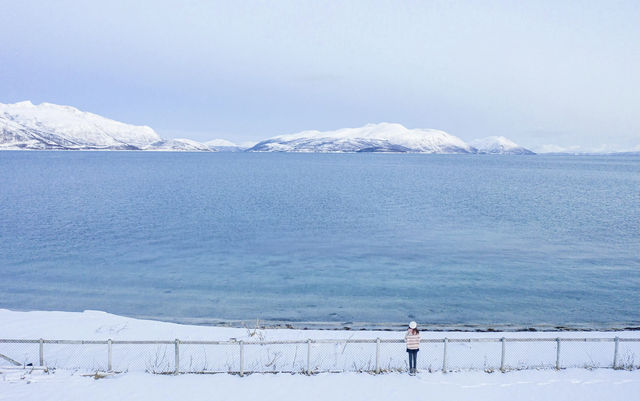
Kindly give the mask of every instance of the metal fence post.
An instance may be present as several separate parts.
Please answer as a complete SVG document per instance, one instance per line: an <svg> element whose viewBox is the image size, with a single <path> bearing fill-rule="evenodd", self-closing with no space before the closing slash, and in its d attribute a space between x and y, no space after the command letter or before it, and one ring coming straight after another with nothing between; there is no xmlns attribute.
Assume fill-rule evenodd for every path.
<svg viewBox="0 0 640 401"><path fill-rule="evenodd" d="M556 338L557 347L556 364L556 369L559 370L560 368L560 348L561 350L560 343L560 338Z"/></svg>
<svg viewBox="0 0 640 401"><path fill-rule="evenodd" d="M306 369L308 376L311 372L310 368L311 350L311 339L308 339L307 344L307 369Z"/></svg>
<svg viewBox="0 0 640 401"><path fill-rule="evenodd" d="M44 351L43 353L44 340L41 338L40 337L39 344L39 362L40 366L44 366Z"/></svg>
<svg viewBox="0 0 640 401"><path fill-rule="evenodd" d="M244 344L242 340L239 342L240 352L240 376L243 376L244 374Z"/></svg>
<svg viewBox="0 0 640 401"><path fill-rule="evenodd" d="M503 336L501 339L501 364L500 369L503 373L505 370L505 339Z"/></svg>
<svg viewBox="0 0 640 401"><path fill-rule="evenodd" d="M444 338L443 363L442 371L445 373L447 372L447 349L448 339L446 338Z"/></svg>
<svg viewBox="0 0 640 401"><path fill-rule="evenodd" d="M178 374L179 372L180 361L179 356L179 343L180 343L178 339L175 339L175 369L174 374Z"/></svg>
<svg viewBox="0 0 640 401"><path fill-rule="evenodd" d="M380 338L377 338L376 341L376 364L375 373L378 374L380 373Z"/></svg>
<svg viewBox="0 0 640 401"><path fill-rule="evenodd" d="M619 337L616 336L614 340L614 350L613 365L613 369L616 369L617 367L618 352L619 346Z"/></svg>
<svg viewBox="0 0 640 401"><path fill-rule="evenodd" d="M110 339L108 339L108 362L107 371L110 372L112 371L112 340Z"/></svg>

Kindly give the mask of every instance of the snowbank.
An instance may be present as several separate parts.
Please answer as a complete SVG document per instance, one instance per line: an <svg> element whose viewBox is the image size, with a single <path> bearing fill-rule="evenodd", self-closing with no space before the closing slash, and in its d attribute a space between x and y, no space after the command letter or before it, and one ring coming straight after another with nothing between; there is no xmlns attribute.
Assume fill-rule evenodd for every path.
<svg viewBox="0 0 640 401"><path fill-rule="evenodd" d="M259 338L265 341L318 339L403 339L404 332L365 330L352 331L346 330L308 330L274 329L253 330L254 327L238 328L186 325L156 321L130 318L92 310L81 312L37 311L23 312L0 309L0 338L31 339L47 338L52 339L101 340L172 340L177 338L181 340L202 340L223 341L233 339L247 341L254 341ZM462 338L530 338L534 337L549 338L584 338L613 337L640 338L640 331L611 331L605 332L593 331L549 332L438 332L421 331L421 339Z"/></svg>
<svg viewBox="0 0 640 401"><path fill-rule="evenodd" d="M0 338L33 340L29 343L0 342L0 351L5 361L26 366L43 364L51 368L87 371L149 372L158 373L183 372L273 372L337 372L406 371L407 365L402 331L304 330L209 327L184 325L128 318L97 311L74 312L19 312L0 310ZM484 371L533 369L562 367L601 368L612 367L615 351L614 336L622 337L616 356L616 367L635 370L640 364L640 341L630 342L623 339L639 339L639 332L515 332L507 333L433 332L423 331L421 348L417 368L431 372L446 370L480 370ZM55 340L99 341L92 344L72 344ZM558 359L556 337L563 339ZM41 338L47 340L41 347L37 340ZM504 345L496 339L506 337ZM126 343L133 340L146 343ZM602 337L609 341L595 341ZM180 355L176 359L176 347ZM594 341L576 340L587 338Z"/></svg>
<svg viewBox="0 0 640 401"><path fill-rule="evenodd" d="M414 377L401 374L374 375L350 373L339 374L301 375L251 375L243 377L232 375L185 375L173 376L138 373L121 374L99 380L67 372L57 372L53 374L0 371L0 400L45 401L61 400L68 401L118 401L123 400L154 401L187 399L191 401L208 400L313 401L317 400L384 401L401 399L466 400L525 400L570 401L636 400L640 390L640 372L573 369L561 371L521 371L491 374L479 372L447 373L421 373Z"/></svg>
<svg viewBox="0 0 640 401"><path fill-rule="evenodd" d="M425 368L415 377L396 372L378 375L354 373L302 375L280 374L275 375L249 374L244 376L224 374L186 375L154 375L129 369L128 373L116 374L97 380L91 377L91 369L59 369L49 372L8 367L0 362L0 400L115 400L128 399L157 401L179 399L202 400L255 399L267 401L347 399L372 401L405 398L467 400L635 400L640 392L640 371L602 369L516 370L503 373L493 369L485 371L428 372ZM73 312L19 312L0 309L0 338L31 339L136 340L220 340L267 341L317 339L402 339L403 332L373 331L295 330L256 330L244 328L202 327L128 318L97 311ZM640 338L639 332L481 333L445 332L422 332L423 338L551 337L578 338L611 337ZM74 348L56 349L47 343L44 358L61 358ZM106 362L104 345L89 346L89 355ZM114 345L114 359L136 356L135 347L117 351ZM450 352L453 358L456 351L468 352L469 343L452 344ZM435 356L426 348L421 350L422 363ZM567 358L581 349L568 347L565 351ZM74 351L70 356L83 360L88 356ZM404 359L402 344L398 344L397 357ZM526 353L540 354L541 350L525 348ZM249 352L246 358L253 357Z"/></svg>

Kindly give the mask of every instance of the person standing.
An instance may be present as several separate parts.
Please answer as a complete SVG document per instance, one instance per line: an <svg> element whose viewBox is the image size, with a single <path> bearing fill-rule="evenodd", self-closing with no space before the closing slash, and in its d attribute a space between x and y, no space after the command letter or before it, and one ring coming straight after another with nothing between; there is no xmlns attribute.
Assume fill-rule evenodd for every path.
<svg viewBox="0 0 640 401"><path fill-rule="evenodd" d="M420 336L419 331L417 328L417 323L414 321L410 321L409 328L405 336L405 340L407 351L409 355L409 364L410 368L409 373L411 374L415 374L417 370L416 368L417 364L417 354L419 350L420 340Z"/></svg>

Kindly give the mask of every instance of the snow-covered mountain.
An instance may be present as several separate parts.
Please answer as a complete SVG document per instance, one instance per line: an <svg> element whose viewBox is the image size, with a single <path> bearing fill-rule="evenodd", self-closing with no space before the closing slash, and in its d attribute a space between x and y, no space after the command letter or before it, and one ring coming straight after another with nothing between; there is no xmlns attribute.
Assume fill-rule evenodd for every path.
<svg viewBox="0 0 640 401"><path fill-rule="evenodd" d="M332 131L304 131L296 134L276 136L251 145L243 144L239 145L221 138L204 143L186 139L162 139L151 127L130 125L71 107L47 103L35 105L28 101L11 104L0 104L0 149L19 149L110 150L193 151L238 152L242 151L263 152L402 152L427 153L535 154L503 137L488 137L468 144L459 138L440 130L428 129L409 129L399 124L391 123L370 124L357 128L345 128Z"/></svg>
<svg viewBox="0 0 640 401"><path fill-rule="evenodd" d="M246 150L247 148L224 139L215 139L210 141L204 142L204 143L210 150L220 152L240 152Z"/></svg>
<svg viewBox="0 0 640 401"><path fill-rule="evenodd" d="M35 105L28 101L11 104L0 104L0 149L31 149L94 150L188 150L209 151L208 147L191 140L163 140L151 127L130 125L87 112L81 111L73 107L46 103Z"/></svg>
<svg viewBox="0 0 640 401"><path fill-rule="evenodd" d="M143 148L161 139L149 126L135 126L108 119L95 114L81 111L73 107L44 103L36 105L26 101L13 104L0 104L0 147L5 148L30 149L138 149Z"/></svg>
<svg viewBox="0 0 640 401"><path fill-rule="evenodd" d="M502 136L492 136L481 139L474 140L469 144L477 149L477 153L482 154L500 154L523 155L533 155L535 153L521 146Z"/></svg>
<svg viewBox="0 0 640 401"><path fill-rule="evenodd" d="M177 138L175 139L171 139L161 140L153 143L144 148L144 150L159 151L212 151L209 147L199 142L184 138Z"/></svg>
<svg viewBox="0 0 640 401"><path fill-rule="evenodd" d="M247 151L260 152L404 152L427 153L475 153L475 149L460 139L443 131L428 129L409 129L399 124L391 123L380 123L378 124L369 124L359 128L345 128L327 132L313 131L304 131L296 134L277 136L260 142Z"/></svg>

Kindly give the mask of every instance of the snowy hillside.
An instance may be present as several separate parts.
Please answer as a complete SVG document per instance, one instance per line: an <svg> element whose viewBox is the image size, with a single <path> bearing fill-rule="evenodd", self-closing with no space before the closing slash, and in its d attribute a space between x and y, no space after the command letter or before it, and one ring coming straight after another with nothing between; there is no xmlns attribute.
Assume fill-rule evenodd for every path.
<svg viewBox="0 0 640 401"><path fill-rule="evenodd" d="M22 149L137 149L145 147L161 139L149 126L135 126L108 119L92 113L84 112L70 106L63 106L47 103L35 105L28 101L11 104L0 104L0 148Z"/></svg>
<svg viewBox="0 0 640 401"><path fill-rule="evenodd" d="M0 104L0 150L138 150L161 151L272 152L380 152L447 154L535 154L503 137L490 137L467 144L459 138L442 131L433 129L408 129L400 124L388 123L369 124L358 128L344 128L332 131L304 131L296 134L276 136L254 144L238 144L222 139L216 139L203 144L189 139L162 139L151 127L130 125L71 107L47 103L35 105L28 101L11 104Z"/></svg>
<svg viewBox="0 0 640 401"><path fill-rule="evenodd" d="M313 131L304 131L296 134L277 136L260 142L248 151L269 152L404 152L427 153L475 153L475 149L470 146L460 139L443 131L428 129L409 129L399 124L389 123L381 123L377 124L371 124L358 128L345 128L327 132Z"/></svg>
<svg viewBox="0 0 640 401"><path fill-rule="evenodd" d="M477 149L477 153L482 154L501 154L524 155L533 155L535 153L521 146L502 136L492 136L472 141L470 144Z"/></svg>
<svg viewBox="0 0 640 401"><path fill-rule="evenodd" d="M204 142L204 143L210 150L220 152L240 152L246 150L246 147L239 145L227 140L223 139L215 139L210 141Z"/></svg>
<svg viewBox="0 0 640 401"><path fill-rule="evenodd" d="M153 143L148 146L144 148L144 150L161 151L212 151L209 147L204 144L189 139L183 138L177 138L175 139L161 140Z"/></svg>
<svg viewBox="0 0 640 401"><path fill-rule="evenodd" d="M206 146L190 140L174 140L164 141L151 127L130 125L87 112L81 111L73 107L46 103L35 105L28 101L11 104L0 104L0 149L30 149L43 150L47 149L72 150L209 150Z"/></svg>

